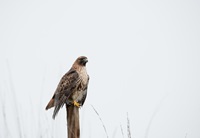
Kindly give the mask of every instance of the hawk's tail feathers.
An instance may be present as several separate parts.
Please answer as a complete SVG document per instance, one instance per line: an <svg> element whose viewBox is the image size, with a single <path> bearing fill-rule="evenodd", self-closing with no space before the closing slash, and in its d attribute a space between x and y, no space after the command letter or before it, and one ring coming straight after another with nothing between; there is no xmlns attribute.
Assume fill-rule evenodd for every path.
<svg viewBox="0 0 200 138"><path fill-rule="evenodd" d="M45 109L47 110L53 107L54 107L54 99L51 99Z"/></svg>
<svg viewBox="0 0 200 138"><path fill-rule="evenodd" d="M52 118L55 119L55 118L57 114L60 109L61 108L62 108L65 103L66 99L66 98L67 97L63 96L58 100L60 101L56 101L54 110Z"/></svg>

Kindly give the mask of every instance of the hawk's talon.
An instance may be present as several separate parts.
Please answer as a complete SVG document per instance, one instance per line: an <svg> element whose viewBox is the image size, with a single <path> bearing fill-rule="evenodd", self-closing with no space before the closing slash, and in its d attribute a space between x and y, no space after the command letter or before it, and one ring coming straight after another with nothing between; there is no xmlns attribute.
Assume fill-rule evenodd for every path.
<svg viewBox="0 0 200 138"><path fill-rule="evenodd" d="M80 104L77 102L75 101L73 102L74 106L80 107Z"/></svg>

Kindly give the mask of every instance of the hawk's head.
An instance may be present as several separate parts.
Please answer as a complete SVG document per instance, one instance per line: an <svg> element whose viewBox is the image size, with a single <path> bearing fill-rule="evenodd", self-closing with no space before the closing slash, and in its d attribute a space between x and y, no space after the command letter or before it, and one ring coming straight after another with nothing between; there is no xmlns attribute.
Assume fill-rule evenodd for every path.
<svg viewBox="0 0 200 138"><path fill-rule="evenodd" d="M83 56L81 56L77 58L76 63L81 66L86 66L86 64L88 61L87 57Z"/></svg>

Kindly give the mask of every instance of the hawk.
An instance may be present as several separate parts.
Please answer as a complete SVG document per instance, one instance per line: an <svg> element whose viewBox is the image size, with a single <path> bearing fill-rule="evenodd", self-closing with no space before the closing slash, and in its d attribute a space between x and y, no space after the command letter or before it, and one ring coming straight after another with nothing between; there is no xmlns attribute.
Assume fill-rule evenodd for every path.
<svg viewBox="0 0 200 138"><path fill-rule="evenodd" d="M54 119L58 112L61 107L63 107L64 104L66 104L66 106L75 105L73 106L79 107L83 105L85 101L87 95L87 91L89 80L89 76L87 73L86 68L86 64L88 61L87 57L83 56L81 56L76 59L71 68L61 79L53 96L46 107L46 111L47 110L53 107L54 107L53 118Z"/></svg>

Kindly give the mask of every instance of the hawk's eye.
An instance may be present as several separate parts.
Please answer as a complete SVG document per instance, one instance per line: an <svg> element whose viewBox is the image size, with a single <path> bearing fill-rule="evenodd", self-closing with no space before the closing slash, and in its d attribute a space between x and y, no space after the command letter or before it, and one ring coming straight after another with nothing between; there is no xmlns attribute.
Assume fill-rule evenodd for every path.
<svg viewBox="0 0 200 138"><path fill-rule="evenodd" d="M80 58L79 61L81 64L83 62L83 58Z"/></svg>
<svg viewBox="0 0 200 138"><path fill-rule="evenodd" d="M82 61L84 61L84 58L79 59Z"/></svg>

